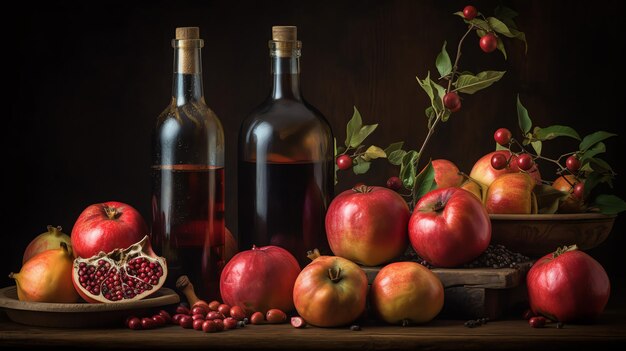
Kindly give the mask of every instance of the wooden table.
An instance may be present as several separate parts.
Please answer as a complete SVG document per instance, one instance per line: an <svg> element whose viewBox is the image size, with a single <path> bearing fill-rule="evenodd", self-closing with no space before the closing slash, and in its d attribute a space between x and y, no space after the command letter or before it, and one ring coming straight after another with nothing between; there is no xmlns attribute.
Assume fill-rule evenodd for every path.
<svg viewBox="0 0 626 351"><path fill-rule="evenodd" d="M603 350L626 345L626 311L606 311L600 320L594 325L566 325L561 329L557 329L555 324L549 324L546 328L533 329L523 320L508 320L496 321L471 329L463 326L464 321L448 320L436 320L426 325L407 327L372 325L362 325L362 331L351 331L347 328L328 329L311 327L296 329L287 324L279 325L251 325L240 329L208 334L175 326L170 326L156 330L136 331L122 328L116 329L60 329L25 326L11 322L4 314L0 314L0 346L40 347L67 346L92 348L117 348L178 349L188 348L217 349L262 349L277 348L295 350L351 349L362 350L380 349L385 350L449 350L453 349L482 350L507 349L534 350L582 349Z"/></svg>

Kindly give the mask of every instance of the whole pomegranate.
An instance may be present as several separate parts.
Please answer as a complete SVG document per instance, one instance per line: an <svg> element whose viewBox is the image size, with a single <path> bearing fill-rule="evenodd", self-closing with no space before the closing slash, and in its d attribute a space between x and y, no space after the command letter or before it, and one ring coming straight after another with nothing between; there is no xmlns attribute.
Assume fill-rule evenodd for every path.
<svg viewBox="0 0 626 351"><path fill-rule="evenodd" d="M71 240L75 256L85 258L94 256L98 254L102 251L106 253L118 249L124 249L140 241L143 237L149 233L148 228L143 218L138 211L131 206L120 202L106 202L88 206L80 215L74 225L71 235Z"/></svg>
<svg viewBox="0 0 626 351"><path fill-rule="evenodd" d="M527 279L528 293L530 306L534 313L544 316L555 321L566 322L578 321L587 322L601 314L607 304L610 294L610 281L603 267L589 255L577 249L576 245L557 249L555 253L548 254L537 261L528 272Z"/></svg>
<svg viewBox="0 0 626 351"><path fill-rule="evenodd" d="M142 240L124 249L115 249L107 253L101 252L97 255L87 258L78 257L74 261L71 277L75 288L83 299L88 302L118 302L139 300L148 296L159 290L167 278L167 266L164 258L156 256L152 250L148 236L144 236Z"/></svg>
<svg viewBox="0 0 626 351"><path fill-rule="evenodd" d="M54 227L48 224L47 231L34 238L29 244L25 250L23 257L22 264L23 264L38 253L46 250L59 248L61 242L65 242L72 253L71 241L70 237L62 232L62 228L60 226Z"/></svg>
<svg viewBox="0 0 626 351"><path fill-rule="evenodd" d="M71 252L65 242L60 242L59 248L43 251L29 259L22 267L19 273L10 273L9 277L16 280L18 298L20 301L41 302L66 303L73 303L77 301L79 297L72 284L71 274L73 257Z"/></svg>
<svg viewBox="0 0 626 351"><path fill-rule="evenodd" d="M286 312L293 310L293 287L301 268L293 255L283 248L276 246L257 247L253 245L252 249L239 252L225 265L220 278L220 290L223 302L231 306L240 306L249 317L254 312L266 313L269 309L276 308Z"/></svg>

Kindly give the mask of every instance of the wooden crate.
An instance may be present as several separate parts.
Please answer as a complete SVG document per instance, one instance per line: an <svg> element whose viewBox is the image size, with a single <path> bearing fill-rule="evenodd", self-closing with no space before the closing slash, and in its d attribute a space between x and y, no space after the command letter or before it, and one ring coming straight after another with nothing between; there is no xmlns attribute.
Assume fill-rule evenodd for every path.
<svg viewBox="0 0 626 351"><path fill-rule="evenodd" d="M440 279L444 287L444 307L440 316L450 318L469 319L487 317L491 320L499 319L506 313L526 304L527 298L525 279L532 262L519 264L519 268L456 268L452 269L438 268L431 269ZM366 274L370 285L381 267L362 267Z"/></svg>

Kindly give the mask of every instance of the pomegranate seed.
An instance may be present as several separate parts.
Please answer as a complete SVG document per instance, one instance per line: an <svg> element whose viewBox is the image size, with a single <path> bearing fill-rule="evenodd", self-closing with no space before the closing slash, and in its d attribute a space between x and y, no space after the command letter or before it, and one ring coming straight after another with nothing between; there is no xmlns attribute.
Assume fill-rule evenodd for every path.
<svg viewBox="0 0 626 351"><path fill-rule="evenodd" d="M159 314L152 316L152 320L155 322L156 326L165 326L167 322L163 316Z"/></svg>
<svg viewBox="0 0 626 351"><path fill-rule="evenodd" d="M141 321L138 317L132 316L127 319L126 326L131 329L138 330L142 329L142 325Z"/></svg>
<svg viewBox="0 0 626 351"><path fill-rule="evenodd" d="M166 323L172 323L172 318L170 314L166 311L165 310L161 310L160 309L159 314L165 319Z"/></svg>
<svg viewBox="0 0 626 351"><path fill-rule="evenodd" d="M178 306L176 309L176 313L178 314L182 314L189 315L190 313L189 309L187 307L183 306Z"/></svg>
<svg viewBox="0 0 626 351"><path fill-rule="evenodd" d="M147 318L142 318L141 323L143 329L153 329L157 327L157 325L153 319L149 318L145 317Z"/></svg>
<svg viewBox="0 0 626 351"><path fill-rule="evenodd" d="M207 312L207 311L204 307L200 306L197 306L192 308L191 313L193 315L198 314L202 314L200 315L206 316Z"/></svg>
<svg viewBox="0 0 626 351"><path fill-rule="evenodd" d="M179 323L181 326L182 327L186 329L189 329L193 327L193 321L192 317L188 315L184 315L179 319Z"/></svg>
<svg viewBox="0 0 626 351"><path fill-rule="evenodd" d="M174 324L180 324L180 320L183 316L187 316L184 314L175 314L172 318L173 325Z"/></svg>

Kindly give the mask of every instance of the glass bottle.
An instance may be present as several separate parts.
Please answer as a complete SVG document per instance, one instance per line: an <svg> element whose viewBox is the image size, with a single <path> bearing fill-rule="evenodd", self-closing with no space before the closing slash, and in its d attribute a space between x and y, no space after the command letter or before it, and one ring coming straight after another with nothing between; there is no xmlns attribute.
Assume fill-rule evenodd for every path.
<svg viewBox="0 0 626 351"><path fill-rule="evenodd" d="M287 248L304 267L310 261L306 256L307 251L317 248L323 253L330 253L324 229L324 220L327 208L333 194L334 180L334 148L331 128L324 116L303 99L300 88L300 67L299 63L301 44L297 39L297 29L293 26L273 26L272 38L269 42L273 88L270 95L242 124L239 135L238 168L238 234L240 250L249 249L253 246L276 245Z"/></svg>
<svg viewBox="0 0 626 351"><path fill-rule="evenodd" d="M169 270L166 285L174 288L176 279L181 275L187 275L196 288L198 296L208 301L219 298L219 276L224 264L223 259L225 237L224 206L224 134L220 120L206 104L203 93L201 51L204 44L197 27L176 28L176 38L171 42L174 49L174 66L172 100L158 118L153 137L152 196L152 238L155 251L166 258Z"/></svg>

